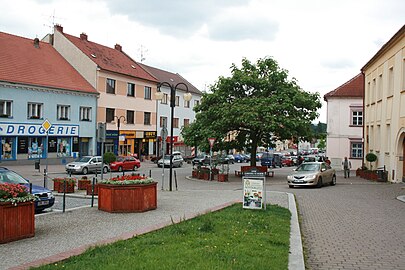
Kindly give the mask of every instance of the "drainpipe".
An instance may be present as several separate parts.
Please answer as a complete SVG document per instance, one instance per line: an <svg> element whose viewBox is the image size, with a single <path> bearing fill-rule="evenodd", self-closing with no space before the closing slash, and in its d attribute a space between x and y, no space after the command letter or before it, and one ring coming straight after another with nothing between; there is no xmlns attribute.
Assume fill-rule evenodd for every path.
<svg viewBox="0 0 405 270"><path fill-rule="evenodd" d="M364 167L365 147L365 142L366 144L365 135L365 127L366 129L365 120L366 120L365 113L365 75L363 70L361 70L361 71L363 78L362 82L363 94L363 126L362 133L363 147L362 168Z"/></svg>

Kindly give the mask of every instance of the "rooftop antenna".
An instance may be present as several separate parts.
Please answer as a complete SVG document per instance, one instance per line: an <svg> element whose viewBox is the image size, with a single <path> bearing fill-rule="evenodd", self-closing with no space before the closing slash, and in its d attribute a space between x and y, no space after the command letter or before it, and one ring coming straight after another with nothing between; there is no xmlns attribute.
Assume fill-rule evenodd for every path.
<svg viewBox="0 0 405 270"><path fill-rule="evenodd" d="M140 61L141 63L146 60L145 55L148 51L145 47L141 44L139 49L138 50L140 53Z"/></svg>
<svg viewBox="0 0 405 270"><path fill-rule="evenodd" d="M48 17L48 22L47 24L43 24L43 26L48 27L49 27L51 33L53 34L54 33L54 29L55 23L56 25L55 19L63 19L59 17L56 17L55 14L55 10L54 8L52 15L46 17Z"/></svg>

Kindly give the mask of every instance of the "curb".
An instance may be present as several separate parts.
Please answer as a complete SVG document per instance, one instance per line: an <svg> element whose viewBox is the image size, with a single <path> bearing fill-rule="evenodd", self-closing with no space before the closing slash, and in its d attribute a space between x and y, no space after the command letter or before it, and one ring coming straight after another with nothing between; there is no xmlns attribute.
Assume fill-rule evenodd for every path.
<svg viewBox="0 0 405 270"><path fill-rule="evenodd" d="M290 253L289 258L288 269L293 270L297 269L301 270L305 270L305 266L303 253L303 249L300 229L296 204L294 194L290 193L286 193L288 196L288 201L289 209L291 213L290 234Z"/></svg>
<svg viewBox="0 0 405 270"><path fill-rule="evenodd" d="M396 198L396 199L401 200L399 201L405 202L405 195L401 195Z"/></svg>

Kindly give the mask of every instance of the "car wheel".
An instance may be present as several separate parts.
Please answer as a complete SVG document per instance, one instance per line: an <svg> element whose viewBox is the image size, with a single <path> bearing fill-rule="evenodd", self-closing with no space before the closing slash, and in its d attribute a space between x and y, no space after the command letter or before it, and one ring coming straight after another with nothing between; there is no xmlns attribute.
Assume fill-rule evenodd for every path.
<svg viewBox="0 0 405 270"><path fill-rule="evenodd" d="M85 176L88 172L88 169L89 168L85 167L82 169L82 172Z"/></svg>
<svg viewBox="0 0 405 270"><path fill-rule="evenodd" d="M332 186L336 185L336 175L333 175L331 185Z"/></svg>
<svg viewBox="0 0 405 270"><path fill-rule="evenodd" d="M108 172L108 168L107 167L103 167L103 172L104 174Z"/></svg>
<svg viewBox="0 0 405 270"><path fill-rule="evenodd" d="M120 172L124 171L123 170L122 166L119 166L118 171Z"/></svg>
<svg viewBox="0 0 405 270"><path fill-rule="evenodd" d="M133 171L135 171L139 168L138 167L137 165L134 165Z"/></svg>
<svg viewBox="0 0 405 270"><path fill-rule="evenodd" d="M319 188L321 188L323 184L321 176L320 178L319 176L318 181L316 187Z"/></svg>

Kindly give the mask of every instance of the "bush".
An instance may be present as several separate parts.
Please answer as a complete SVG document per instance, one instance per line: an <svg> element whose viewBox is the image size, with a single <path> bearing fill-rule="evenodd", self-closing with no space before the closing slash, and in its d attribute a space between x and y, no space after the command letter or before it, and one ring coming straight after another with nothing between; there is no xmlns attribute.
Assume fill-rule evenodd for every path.
<svg viewBox="0 0 405 270"><path fill-rule="evenodd" d="M368 153L366 156L366 160L369 162L375 162L377 160L377 156L373 153Z"/></svg>
<svg viewBox="0 0 405 270"><path fill-rule="evenodd" d="M111 152L106 152L105 154L104 152L103 159L105 164L110 164L112 162L116 161L116 156Z"/></svg>

